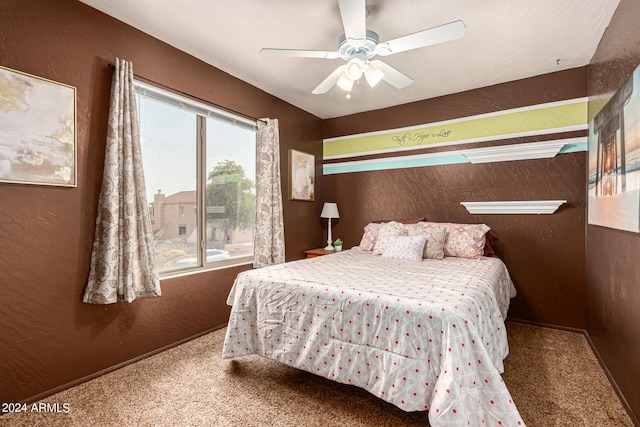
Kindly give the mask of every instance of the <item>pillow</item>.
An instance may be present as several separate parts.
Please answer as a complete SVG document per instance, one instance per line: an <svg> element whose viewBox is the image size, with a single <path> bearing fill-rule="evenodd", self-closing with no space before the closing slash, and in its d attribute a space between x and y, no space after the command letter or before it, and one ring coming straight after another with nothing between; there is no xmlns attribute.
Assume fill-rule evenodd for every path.
<svg viewBox="0 0 640 427"><path fill-rule="evenodd" d="M444 248L444 255L449 257L476 258L483 256L486 240L486 233L491 229L485 224L468 224L446 223L434 223L426 222L425 224L432 226L439 226L448 228Z"/></svg>
<svg viewBox="0 0 640 427"><path fill-rule="evenodd" d="M498 257L495 250L496 242L497 238L491 229L486 233L485 237L486 241L485 240L484 255L486 257Z"/></svg>
<svg viewBox="0 0 640 427"><path fill-rule="evenodd" d="M407 232L403 224L397 222L393 221L388 223L382 224L380 228L378 233L378 237L373 249L373 255L381 255L384 251L385 246L387 240L389 236L406 236Z"/></svg>
<svg viewBox="0 0 640 427"><path fill-rule="evenodd" d="M380 220L372 221L374 223L380 223L397 222L403 224L414 224L425 220L424 216L420 218L408 219L384 220Z"/></svg>
<svg viewBox="0 0 640 427"><path fill-rule="evenodd" d="M387 237L386 243L382 257L391 259L415 261L422 261L424 248L427 241L427 236L394 236L392 235Z"/></svg>
<svg viewBox="0 0 640 427"><path fill-rule="evenodd" d="M432 226L424 225L424 223L419 223L406 226L408 236L425 236L427 240L423 253L423 258L428 259L436 259L440 260L444 258L444 246L446 237L447 229L446 227L438 226Z"/></svg>
<svg viewBox="0 0 640 427"><path fill-rule="evenodd" d="M360 250L371 251L373 250L378 237L379 230L382 224L376 223L369 223L364 229L364 233L360 242L359 246L358 246Z"/></svg>

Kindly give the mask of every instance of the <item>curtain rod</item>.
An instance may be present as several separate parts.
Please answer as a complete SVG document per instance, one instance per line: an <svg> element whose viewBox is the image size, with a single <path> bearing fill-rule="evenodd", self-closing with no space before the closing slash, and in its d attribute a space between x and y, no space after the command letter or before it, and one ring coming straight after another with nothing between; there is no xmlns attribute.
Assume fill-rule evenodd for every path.
<svg viewBox="0 0 640 427"><path fill-rule="evenodd" d="M266 120L259 119L246 114L215 103L196 96L171 87L140 75L134 73L133 76L159 86L163 88L193 99L210 105L215 107L240 116L267 124ZM109 62L108 66L113 72L115 69L115 65Z"/></svg>

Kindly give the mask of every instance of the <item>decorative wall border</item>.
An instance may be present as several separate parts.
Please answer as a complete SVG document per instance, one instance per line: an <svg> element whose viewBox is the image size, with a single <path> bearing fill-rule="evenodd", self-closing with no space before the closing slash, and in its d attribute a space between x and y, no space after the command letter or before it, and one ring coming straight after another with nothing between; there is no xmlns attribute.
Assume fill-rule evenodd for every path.
<svg viewBox="0 0 640 427"><path fill-rule="evenodd" d="M416 155L398 156L355 161L347 161L332 163L323 163L323 175L382 170L468 163L479 163L546 158L551 158L558 154L587 151L587 137L580 137L538 142L486 147L474 149L449 151Z"/></svg>
<svg viewBox="0 0 640 427"><path fill-rule="evenodd" d="M565 132L587 130L587 98L571 99L504 110L415 126L324 139L323 143L324 161L389 153L401 153L413 150L436 147L502 140L515 138L555 134Z"/></svg>
<svg viewBox="0 0 640 427"><path fill-rule="evenodd" d="M474 202L460 202L471 214L553 214L563 204L568 202L565 200L541 200L537 201L496 201Z"/></svg>

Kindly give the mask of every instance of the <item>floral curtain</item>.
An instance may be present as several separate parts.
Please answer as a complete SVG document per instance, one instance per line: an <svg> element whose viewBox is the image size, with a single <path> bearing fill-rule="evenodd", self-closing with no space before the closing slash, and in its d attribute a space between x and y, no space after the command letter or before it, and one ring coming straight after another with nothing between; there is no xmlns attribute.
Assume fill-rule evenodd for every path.
<svg viewBox="0 0 640 427"><path fill-rule="evenodd" d="M256 211L254 241L254 267L260 267L284 262L285 258L284 229L280 169L279 129L277 119L260 119L258 122L257 143L256 190Z"/></svg>
<svg viewBox="0 0 640 427"><path fill-rule="evenodd" d="M161 291L153 244L153 237L147 201L140 146L139 127L133 81L132 63L117 58L113 75L107 133L104 172L98 207L95 235L91 259L90 272L83 299L86 304L107 304L123 301L129 303L138 298L160 297Z"/></svg>

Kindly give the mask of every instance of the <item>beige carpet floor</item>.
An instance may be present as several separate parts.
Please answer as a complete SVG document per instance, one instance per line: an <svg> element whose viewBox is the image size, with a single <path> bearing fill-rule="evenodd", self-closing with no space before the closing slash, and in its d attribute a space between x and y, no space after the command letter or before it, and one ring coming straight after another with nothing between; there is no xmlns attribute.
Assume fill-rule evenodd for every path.
<svg viewBox="0 0 640 427"><path fill-rule="evenodd" d="M220 330L44 399L44 403L68 404L69 413L42 413L32 412L0 416L1 426L314 426L428 426L426 412L406 413L358 388L336 383L253 356L231 361L220 359L224 330ZM584 337L580 334L507 322L511 353L505 364L504 379L527 426L633 426Z"/></svg>

